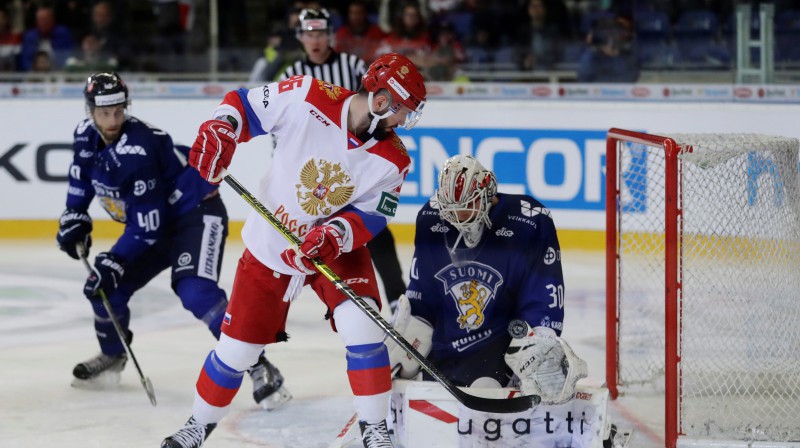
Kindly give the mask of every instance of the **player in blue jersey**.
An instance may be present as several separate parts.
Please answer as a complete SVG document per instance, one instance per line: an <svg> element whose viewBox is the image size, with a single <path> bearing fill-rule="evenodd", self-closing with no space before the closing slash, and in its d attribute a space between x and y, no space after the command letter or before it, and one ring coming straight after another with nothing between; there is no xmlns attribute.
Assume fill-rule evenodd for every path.
<svg viewBox="0 0 800 448"><path fill-rule="evenodd" d="M104 291L118 320L131 341L129 301L134 293L168 267L172 270L172 287L186 309L205 324L217 340L228 302L226 294L218 285L225 240L228 233L228 216L217 187L206 182L186 163L189 147L175 146L167 133L127 114L128 87L116 73L97 73L88 78L84 91L88 118L79 123L74 133L73 160L70 170L66 209L61 216L57 240L59 248L75 260L80 257L76 244L81 243L88 249L91 245L92 218L88 214L89 205L95 197L112 219L125 225L123 233L109 251L100 253L95 257L93 271L86 280L83 293L90 301L95 315L94 324L101 351L99 355L76 365L73 371L76 386L102 378L117 380L127 361L126 351L97 293L100 288ZM283 385L283 376L262 354L249 371L254 383L254 399L269 409L291 398Z"/></svg>
<svg viewBox="0 0 800 448"><path fill-rule="evenodd" d="M501 387L519 384L523 392L546 396L549 403L568 400L579 377L585 376L585 365L560 338L564 314L564 284L557 233L549 210L529 195L497 193L497 177L472 157L459 155L446 160L439 177L439 186L435 195L419 212L416 221L415 253L412 260L410 285L396 312L394 326L411 342L453 383L460 386ZM391 363L405 379L415 377L420 367L393 343L390 352Z"/></svg>

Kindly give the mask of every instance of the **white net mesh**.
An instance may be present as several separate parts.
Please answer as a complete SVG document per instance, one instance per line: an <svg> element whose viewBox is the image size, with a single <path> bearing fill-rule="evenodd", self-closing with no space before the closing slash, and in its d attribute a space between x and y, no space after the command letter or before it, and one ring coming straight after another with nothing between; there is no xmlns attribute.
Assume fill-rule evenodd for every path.
<svg viewBox="0 0 800 448"><path fill-rule="evenodd" d="M682 385L680 422L683 432L692 437L764 441L800 441L800 191L798 185L798 140L789 138L758 135L699 134L670 136L683 147L691 146L694 151L680 153L679 185L683 206L680 262L682 275L680 367ZM665 289L664 240L665 149L620 141L621 185L619 228L619 383L629 391L639 385L663 390L665 324L664 319L664 293Z"/></svg>

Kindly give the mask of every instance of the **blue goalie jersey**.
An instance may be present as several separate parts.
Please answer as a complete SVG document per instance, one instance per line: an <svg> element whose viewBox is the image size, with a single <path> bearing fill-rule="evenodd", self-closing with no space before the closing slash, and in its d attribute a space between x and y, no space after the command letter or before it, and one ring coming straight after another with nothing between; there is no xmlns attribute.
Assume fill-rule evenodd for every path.
<svg viewBox="0 0 800 448"><path fill-rule="evenodd" d="M476 248L468 249L461 243L453 250L458 234L457 230L439 217L435 199L424 206L417 216L414 257L412 261L410 282L407 292L412 314L428 321L433 325L432 350L427 358L447 377L457 385L468 386L477 378L490 376L506 387L512 373L502 358L511 339L507 329L509 322L516 319L523 320L533 327L541 326L551 328L560 336L563 321L564 285L560 256L560 248L554 224L549 212L541 203L527 195L497 194L498 202L489 211L492 228L484 228L482 237Z"/></svg>
<svg viewBox="0 0 800 448"><path fill-rule="evenodd" d="M218 187L205 182L196 170L187 165L188 147L175 147L169 134L130 116L124 123L119 139L106 146L90 119L83 120L74 130L73 161L69 171L69 182L66 207L86 211L94 197L112 219L125 224L125 230L111 251L126 260L136 257L157 240L175 219L198 205L204 198Z"/></svg>

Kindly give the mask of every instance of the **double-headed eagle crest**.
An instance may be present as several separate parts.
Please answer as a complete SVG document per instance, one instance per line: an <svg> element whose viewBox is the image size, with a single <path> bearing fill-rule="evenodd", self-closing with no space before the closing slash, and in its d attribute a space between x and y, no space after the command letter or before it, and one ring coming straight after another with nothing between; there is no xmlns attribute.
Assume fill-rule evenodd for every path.
<svg viewBox="0 0 800 448"><path fill-rule="evenodd" d="M298 202L305 213L312 216L329 215L334 207L340 207L346 204L355 190L355 186L349 185L351 181L350 176L346 174L339 163L333 163L320 159L318 162L311 158L302 168L300 174L300 183L296 185Z"/></svg>
<svg viewBox="0 0 800 448"><path fill-rule="evenodd" d="M321 80L317 80L319 88L326 93L331 100L337 100L342 92L342 87L338 86L332 84Z"/></svg>

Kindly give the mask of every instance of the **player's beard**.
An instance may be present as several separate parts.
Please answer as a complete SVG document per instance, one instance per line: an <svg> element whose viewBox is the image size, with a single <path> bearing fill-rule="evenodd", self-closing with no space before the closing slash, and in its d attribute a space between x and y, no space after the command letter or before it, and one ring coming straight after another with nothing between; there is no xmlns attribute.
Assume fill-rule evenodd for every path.
<svg viewBox="0 0 800 448"><path fill-rule="evenodd" d="M370 138L374 138L379 141L383 141L389 137L389 132L390 128L386 125L388 119L379 120L375 130L371 135L365 132L363 136L358 136L362 141L366 141Z"/></svg>
<svg viewBox="0 0 800 448"><path fill-rule="evenodd" d="M116 130L112 132L101 129L98 127L98 131L106 144L110 144L117 140L120 137L122 129L121 127L117 128Z"/></svg>

